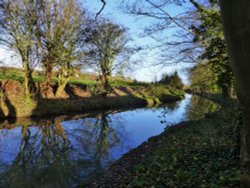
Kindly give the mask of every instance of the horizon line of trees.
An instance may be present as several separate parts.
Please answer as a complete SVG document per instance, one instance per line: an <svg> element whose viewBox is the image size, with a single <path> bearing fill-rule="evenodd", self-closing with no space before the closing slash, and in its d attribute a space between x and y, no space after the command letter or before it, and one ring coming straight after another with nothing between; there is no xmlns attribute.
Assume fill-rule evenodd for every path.
<svg viewBox="0 0 250 188"><path fill-rule="evenodd" d="M174 72L174 73L170 75L166 73L162 75L161 79L158 82L158 83L170 86L177 89L182 90L184 87L184 85L181 78L180 77L177 71Z"/></svg>

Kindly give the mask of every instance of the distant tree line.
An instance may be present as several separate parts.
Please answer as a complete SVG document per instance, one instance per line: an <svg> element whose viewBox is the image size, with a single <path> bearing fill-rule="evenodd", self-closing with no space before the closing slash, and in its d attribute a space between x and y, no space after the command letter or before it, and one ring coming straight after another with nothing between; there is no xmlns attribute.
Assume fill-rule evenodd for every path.
<svg viewBox="0 0 250 188"><path fill-rule="evenodd" d="M164 74L163 73L161 80L160 78L159 83L168 85L174 88L176 88L180 90L183 89L184 85L181 78L179 76L176 70L172 75Z"/></svg>

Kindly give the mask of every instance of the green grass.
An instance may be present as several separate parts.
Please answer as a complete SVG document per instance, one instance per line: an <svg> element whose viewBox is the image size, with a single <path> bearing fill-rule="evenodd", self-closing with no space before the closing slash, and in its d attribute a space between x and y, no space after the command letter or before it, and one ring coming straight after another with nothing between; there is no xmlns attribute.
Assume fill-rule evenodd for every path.
<svg viewBox="0 0 250 188"><path fill-rule="evenodd" d="M134 82L130 80L124 80L118 79L111 82L112 87L113 86L119 86L128 87L126 86L131 87L137 87L143 85L147 85L147 83L142 83Z"/></svg>
<svg viewBox="0 0 250 188"><path fill-rule="evenodd" d="M74 79L70 79L68 83L72 84L76 84L89 85L93 85L97 84L97 82L92 80L87 80L79 79L79 80L72 78Z"/></svg>
<svg viewBox="0 0 250 188"><path fill-rule="evenodd" d="M4 67L0 67L0 80L14 80L22 82L23 81L24 73L21 69L15 68ZM44 77L42 75L41 77L41 72L37 71L36 71L33 76L34 81L39 82L40 82L44 81Z"/></svg>
<svg viewBox="0 0 250 188"><path fill-rule="evenodd" d="M23 80L24 74L22 70L17 68L14 68L0 67L0 80L16 80L22 82ZM77 77L73 76L69 81L70 84L76 84L93 85L97 84L97 81L96 81L98 77L95 75L90 74L86 74L82 73ZM133 87L137 87L141 85L145 85L147 83L140 83L131 81L133 80L123 79L119 77L115 78L111 81L111 85L114 86L120 86L127 87L125 86ZM33 76L33 80L36 82L44 82L45 78L42 72L40 71L34 71ZM57 83L57 79L54 75L52 79L53 83Z"/></svg>
<svg viewBox="0 0 250 188"><path fill-rule="evenodd" d="M184 92L176 89L174 89L165 85L158 84L156 85L151 85L153 84L144 86L145 89L141 89L141 94L145 97L147 97L157 99L160 101L164 102L164 98L167 97L179 97L183 98L184 96Z"/></svg>
<svg viewBox="0 0 250 188"><path fill-rule="evenodd" d="M0 80L13 80L22 81L23 79L23 74L24 76L23 72L19 71L21 70L15 69L11 69L13 68L8 69L4 68L1 68L0 71Z"/></svg>

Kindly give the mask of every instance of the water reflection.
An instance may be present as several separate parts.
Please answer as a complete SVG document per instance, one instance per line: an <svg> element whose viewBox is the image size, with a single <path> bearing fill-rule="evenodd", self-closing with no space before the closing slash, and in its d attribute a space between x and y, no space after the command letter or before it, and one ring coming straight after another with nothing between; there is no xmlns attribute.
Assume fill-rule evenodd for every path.
<svg viewBox="0 0 250 188"><path fill-rule="evenodd" d="M164 128L166 128L179 122L188 120L187 112L187 108L190 104L191 102L192 96L188 94L186 94L185 97L185 99L181 101L167 104L163 107L162 106L161 115L158 117L161 119L161 123L165 125L166 127Z"/></svg>
<svg viewBox="0 0 250 188"><path fill-rule="evenodd" d="M0 126L0 187L74 187L81 183L93 174L105 170L109 165L131 149L136 147L150 137L160 134L168 126L190 118L197 107L209 106L210 110L215 107L197 98L186 95L186 98L182 101L151 109L147 108L113 113L104 112L94 115L69 117L64 116L47 119L19 119L14 123L7 121L3 122ZM200 108L199 113L207 112L207 110Z"/></svg>
<svg viewBox="0 0 250 188"><path fill-rule="evenodd" d="M6 165L0 177L1 181L1 187L31 187L40 185L57 187L61 185L67 185L65 177L72 177L73 168L75 161L71 160L71 152L72 152L70 143L66 136L61 124L60 118L55 118L54 122L48 121L43 121L38 124L40 125L35 127L29 126L23 126L10 130L7 138L1 139L1 150L7 142L11 141L12 145L6 150L1 152L6 152L7 156L1 156L0 162L10 164ZM15 156L12 160L8 158L11 154ZM1 133L5 131L4 129Z"/></svg>
<svg viewBox="0 0 250 188"><path fill-rule="evenodd" d="M68 187L74 185L74 183L85 178L91 173L101 170L106 167L107 163L112 161L112 156L110 155L110 150L115 147L122 147L122 139L125 134L121 123L116 130L112 125L112 120L108 114L103 113L95 117L75 120L63 122L63 118L58 117L53 120L44 120L37 122L32 122L37 126L28 125L16 127L11 129L4 129L0 130L0 187L31 187L35 186L56 187ZM66 126L70 124L73 126Z"/></svg>
<svg viewBox="0 0 250 188"><path fill-rule="evenodd" d="M204 118L205 114L216 111L219 108L219 104L216 103L212 101L202 97L197 96L193 95L190 102L187 106L187 115L188 119L192 120L196 120L199 119Z"/></svg>
<svg viewBox="0 0 250 188"><path fill-rule="evenodd" d="M68 135L71 135L70 139L79 152L81 149L82 156L92 161L95 165L96 170L102 170L106 168L109 163L116 159L114 156L115 152L118 152L120 147L121 148L125 147L126 130L124 128L124 124L123 119L119 115L114 117L110 114L102 113L94 118L87 118L75 120L64 122L64 124L67 130ZM113 123L114 121L118 122L119 120L119 125Z"/></svg>

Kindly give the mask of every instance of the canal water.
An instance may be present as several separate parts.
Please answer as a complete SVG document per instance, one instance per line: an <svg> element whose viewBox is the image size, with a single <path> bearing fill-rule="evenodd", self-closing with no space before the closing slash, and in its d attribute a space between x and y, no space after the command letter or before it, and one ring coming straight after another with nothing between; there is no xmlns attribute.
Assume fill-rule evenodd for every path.
<svg viewBox="0 0 250 188"><path fill-rule="evenodd" d="M158 107L134 109L125 111L118 110L70 116L61 116L48 118L7 120L0 123L0 187L75 187L79 184L81 184L94 174L105 171L110 165L128 151L138 146L144 142L149 138L161 134L167 127L182 121L202 118L205 113L213 111L218 107L215 103L199 97L193 96L187 94L183 100L178 102L163 105Z"/></svg>

